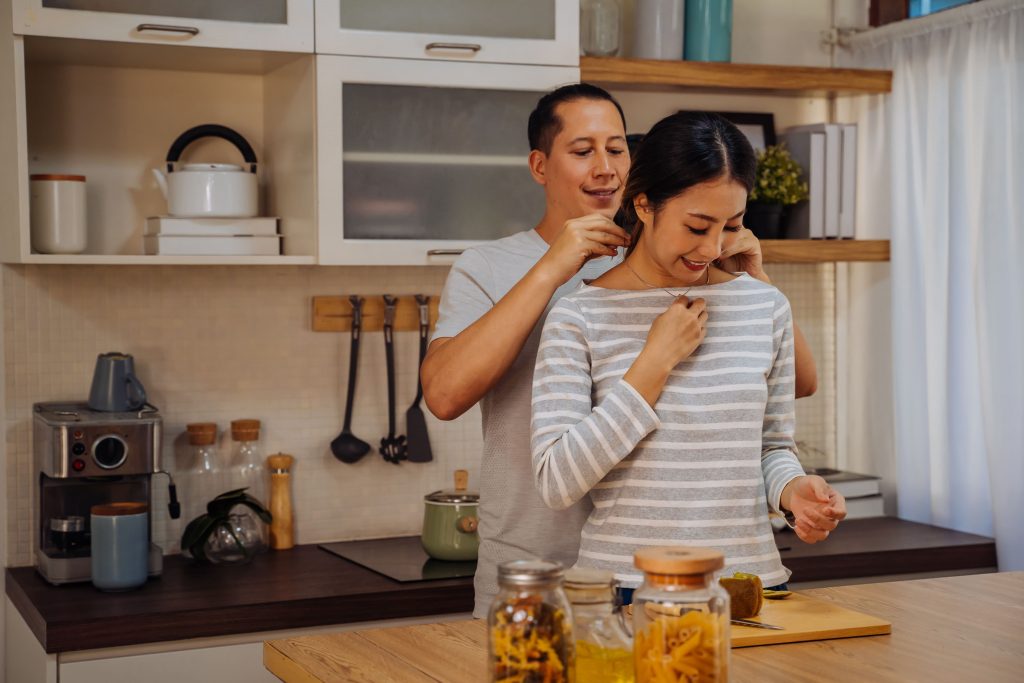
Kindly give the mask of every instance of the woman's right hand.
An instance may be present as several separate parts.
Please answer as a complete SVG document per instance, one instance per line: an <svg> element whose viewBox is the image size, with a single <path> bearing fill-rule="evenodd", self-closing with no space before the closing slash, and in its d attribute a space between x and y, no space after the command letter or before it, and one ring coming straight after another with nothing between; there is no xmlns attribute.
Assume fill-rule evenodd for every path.
<svg viewBox="0 0 1024 683"><path fill-rule="evenodd" d="M647 355L657 362L664 363L665 371L671 371L677 364L691 355L703 341L706 333L707 310L705 300L701 298L691 300L684 295L679 297L661 314L652 323L642 354Z"/></svg>
<svg viewBox="0 0 1024 683"><path fill-rule="evenodd" d="M633 364L623 377L647 402L651 407L655 407L670 373L679 362L690 356L702 342L705 336L707 316L706 303L704 299L689 300L687 296L680 296L661 314L652 323L645 345Z"/></svg>

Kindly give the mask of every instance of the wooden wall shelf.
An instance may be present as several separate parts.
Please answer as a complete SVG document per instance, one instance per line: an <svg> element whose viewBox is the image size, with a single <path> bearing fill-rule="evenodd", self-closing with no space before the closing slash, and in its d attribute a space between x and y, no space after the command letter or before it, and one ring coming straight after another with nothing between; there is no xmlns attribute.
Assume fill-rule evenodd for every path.
<svg viewBox="0 0 1024 683"><path fill-rule="evenodd" d="M779 91L795 94L820 91L842 94L887 93L891 91L892 72L887 70L843 69L832 68L684 61L630 59L607 57L580 57L581 80L608 85L649 86L673 86L716 90Z"/></svg>
<svg viewBox="0 0 1024 683"><path fill-rule="evenodd" d="M760 240L764 262L789 263L854 262L883 262L890 260L890 240Z"/></svg>

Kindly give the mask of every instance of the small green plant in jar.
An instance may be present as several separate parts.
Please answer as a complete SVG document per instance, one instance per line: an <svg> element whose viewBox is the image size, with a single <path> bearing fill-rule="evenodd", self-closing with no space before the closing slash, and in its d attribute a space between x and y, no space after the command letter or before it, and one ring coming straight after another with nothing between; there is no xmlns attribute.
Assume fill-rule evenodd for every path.
<svg viewBox="0 0 1024 683"><path fill-rule="evenodd" d="M744 220L744 225L749 228L761 239L770 239L779 237L779 231L783 209L807 199L809 195L807 182L803 180L803 171L799 164L792 158L784 144L770 146L757 152L757 165L754 185L749 195L747 210Z"/></svg>

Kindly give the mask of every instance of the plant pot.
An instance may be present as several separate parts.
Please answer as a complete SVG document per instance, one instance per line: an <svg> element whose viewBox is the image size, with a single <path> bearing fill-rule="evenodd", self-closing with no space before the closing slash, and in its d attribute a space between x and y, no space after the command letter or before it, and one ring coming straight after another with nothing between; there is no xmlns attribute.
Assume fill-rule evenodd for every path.
<svg viewBox="0 0 1024 683"><path fill-rule="evenodd" d="M760 239L783 239L782 228L782 215L785 207L781 204L769 204L755 201L748 203L743 223L749 229Z"/></svg>

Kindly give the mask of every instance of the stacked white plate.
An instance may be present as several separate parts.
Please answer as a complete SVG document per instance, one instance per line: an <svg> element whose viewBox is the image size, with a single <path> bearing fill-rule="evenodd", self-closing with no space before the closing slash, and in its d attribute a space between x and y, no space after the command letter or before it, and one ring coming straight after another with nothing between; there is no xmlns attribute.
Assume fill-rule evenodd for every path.
<svg viewBox="0 0 1024 683"><path fill-rule="evenodd" d="M161 216L148 218L144 235L144 250L147 255L279 255L281 251L281 237L278 233L278 217L226 218L186 218Z"/></svg>

